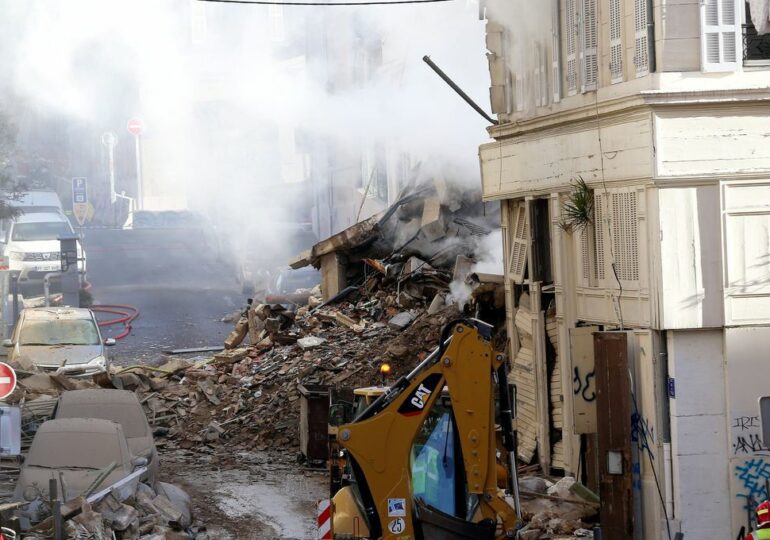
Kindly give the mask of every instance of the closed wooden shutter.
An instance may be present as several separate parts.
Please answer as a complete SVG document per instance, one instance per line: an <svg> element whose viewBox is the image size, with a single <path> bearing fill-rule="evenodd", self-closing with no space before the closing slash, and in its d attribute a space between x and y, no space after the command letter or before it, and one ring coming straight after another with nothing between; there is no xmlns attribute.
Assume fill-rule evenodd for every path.
<svg viewBox="0 0 770 540"><path fill-rule="evenodd" d="M636 76L640 77L649 74L649 51L648 28L648 17L647 0L634 0L635 45L634 48L634 62L636 69Z"/></svg>
<svg viewBox="0 0 770 540"><path fill-rule="evenodd" d="M515 205L510 213L511 215L511 222L509 226L510 245L508 267L509 278L519 284L523 283L524 277L526 271L529 239L529 229L526 211L526 206L523 202L511 203Z"/></svg>
<svg viewBox="0 0 770 540"><path fill-rule="evenodd" d="M524 293L519 300L520 304L515 313L515 324L519 341L519 348L515 355L511 372L509 376L509 383L516 385L516 408L518 443L517 453L519 460L525 463L530 463L534 456L537 445L538 422L537 403L537 392L535 358L535 345L533 341L533 324L528 295Z"/></svg>
<svg viewBox="0 0 770 540"><path fill-rule="evenodd" d="M606 196L602 193L596 193L594 207L594 234L596 261L596 276L600 283L605 279L606 273L605 238L608 234L608 225L605 219L605 202Z"/></svg>
<svg viewBox="0 0 770 540"><path fill-rule="evenodd" d="M610 0L610 67L611 83L623 82L623 60L622 27L621 0Z"/></svg>
<svg viewBox="0 0 770 540"><path fill-rule="evenodd" d="M560 0L552 0L552 82L553 86L552 91L554 104L560 102L561 96L561 43L560 20Z"/></svg>
<svg viewBox="0 0 770 540"><path fill-rule="evenodd" d="M578 85L577 87L578 77L577 68L578 64L577 55L577 38L578 34L577 17L577 0L566 0L566 18L565 25L567 49L566 78L567 94L572 95L577 93Z"/></svg>
<svg viewBox="0 0 770 540"><path fill-rule="evenodd" d="M739 7L742 3L738 0L701 0L701 55L703 71L731 71L737 69L741 48L740 41L742 34L740 26Z"/></svg>
<svg viewBox="0 0 770 540"><path fill-rule="evenodd" d="M639 281L639 275L637 194L634 190L625 192L616 192L611 194L612 208L612 239L615 258L616 270L619 279L623 281Z"/></svg>
<svg viewBox="0 0 770 540"><path fill-rule="evenodd" d="M582 85L581 90L584 92L597 89L598 76L598 36L597 13L597 5L596 0L582 0L582 76Z"/></svg>

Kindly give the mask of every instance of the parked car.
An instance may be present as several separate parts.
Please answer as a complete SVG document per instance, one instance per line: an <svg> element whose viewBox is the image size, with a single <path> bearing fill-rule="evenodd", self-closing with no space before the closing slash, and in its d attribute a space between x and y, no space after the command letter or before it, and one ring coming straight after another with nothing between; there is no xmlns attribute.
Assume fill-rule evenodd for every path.
<svg viewBox="0 0 770 540"><path fill-rule="evenodd" d="M111 389L84 389L64 392L59 398L54 414L54 419L69 418L98 418L112 421L120 424L122 428L130 450L134 456L143 457L148 460L149 481L151 485L155 485L158 479L159 469L159 459L152 432L138 398L133 392Z"/></svg>
<svg viewBox="0 0 770 540"><path fill-rule="evenodd" d="M25 529L41 520L48 497L49 479L55 479L63 499L70 500L81 495L90 487L95 491L108 487L146 464L146 459L132 456L120 424L102 419L67 418L47 421L38 429L22 467L13 496L14 501L30 501L28 508L20 513L21 526ZM114 462L116 466L102 481L92 487L98 476Z"/></svg>
<svg viewBox="0 0 770 540"><path fill-rule="evenodd" d="M103 341L95 315L91 310L83 308L57 307L46 308L30 308L22 311L12 333L12 337L3 341L3 346L10 349L8 357L10 363L29 369L34 366L49 372L57 372L72 377L88 377L107 370L110 364L104 347L116 344L112 338Z"/></svg>
<svg viewBox="0 0 770 540"><path fill-rule="evenodd" d="M58 213L64 215L64 210L60 199L57 193L53 191L27 191L16 194L17 195L6 200L6 204L10 207L18 209L24 214L45 212L46 213Z"/></svg>
<svg viewBox="0 0 770 540"><path fill-rule="evenodd" d="M5 244L5 253L9 258L9 267L11 271L19 272L19 282L42 282L46 274L61 271L61 253L59 237L63 235L72 236L74 232L70 223L64 215L57 213L32 213L19 216L10 222L4 238ZM84 275L86 271L86 254L78 241L77 251L78 255L78 271Z"/></svg>

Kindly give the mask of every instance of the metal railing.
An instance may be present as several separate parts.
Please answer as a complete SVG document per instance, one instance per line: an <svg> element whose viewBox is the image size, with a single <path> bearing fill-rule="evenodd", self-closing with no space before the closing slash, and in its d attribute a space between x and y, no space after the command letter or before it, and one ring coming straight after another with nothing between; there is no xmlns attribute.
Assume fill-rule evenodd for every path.
<svg viewBox="0 0 770 540"><path fill-rule="evenodd" d="M770 65L770 34L760 35L757 32L753 24L742 24L743 32L743 59L744 65Z"/></svg>

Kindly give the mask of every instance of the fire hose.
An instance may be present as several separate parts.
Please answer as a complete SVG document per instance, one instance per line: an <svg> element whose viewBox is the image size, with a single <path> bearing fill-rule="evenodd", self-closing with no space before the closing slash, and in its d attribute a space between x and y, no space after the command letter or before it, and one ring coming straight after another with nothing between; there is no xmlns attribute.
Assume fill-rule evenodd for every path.
<svg viewBox="0 0 770 540"><path fill-rule="evenodd" d="M140 313L139 309L133 306L116 304L109 305L105 304L101 304L91 306L91 310L96 313L105 313L119 316L114 318L99 321L98 324L101 327L123 324L124 328L120 333L114 336L114 339L119 340L124 338L129 335L132 329L132 322L138 317Z"/></svg>

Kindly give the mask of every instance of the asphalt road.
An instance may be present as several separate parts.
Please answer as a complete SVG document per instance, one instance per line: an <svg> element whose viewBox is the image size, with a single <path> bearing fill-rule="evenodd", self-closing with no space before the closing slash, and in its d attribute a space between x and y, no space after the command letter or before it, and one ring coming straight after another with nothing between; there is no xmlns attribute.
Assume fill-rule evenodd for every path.
<svg viewBox="0 0 770 540"><path fill-rule="evenodd" d="M221 323L222 317L239 309L246 301L235 281L232 268L218 257L209 246L202 245L199 237L186 231L85 229L84 241L88 262L88 278L95 304L128 304L140 309L140 316L133 322L131 334L119 342L110 351L114 361L119 364L147 363L156 364L163 361L162 350L221 345L226 336L232 329L232 323ZM104 327L105 338L122 331L122 326Z"/></svg>

